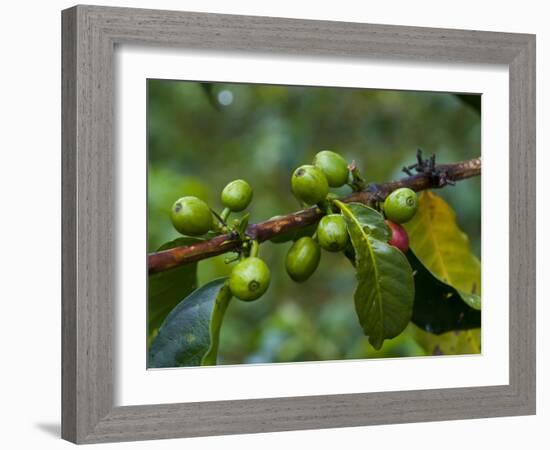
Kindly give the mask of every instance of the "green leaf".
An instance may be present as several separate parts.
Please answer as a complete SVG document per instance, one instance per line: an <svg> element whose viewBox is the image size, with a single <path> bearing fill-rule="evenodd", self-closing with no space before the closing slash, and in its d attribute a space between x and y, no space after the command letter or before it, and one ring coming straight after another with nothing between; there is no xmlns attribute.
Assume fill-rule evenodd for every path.
<svg viewBox="0 0 550 450"><path fill-rule="evenodd" d="M355 258L358 284L354 295L356 311L361 325L371 344L376 349L380 349L385 339L394 338L404 330L411 319L414 296L414 286L412 270L405 256L402 252L388 244L385 240L389 239L390 231L385 223L382 215L373 209L361 204L351 204L347 205L339 201L335 201L346 221L351 240L355 251Z"/></svg>
<svg viewBox="0 0 550 450"><path fill-rule="evenodd" d="M387 242L391 237L391 230L385 222L383 215L374 209L363 204L359 203L353 203L353 202L345 205L347 209L355 218L357 223L358 223L363 227L363 231L374 238ZM342 204L339 201L338 204Z"/></svg>
<svg viewBox="0 0 550 450"><path fill-rule="evenodd" d="M177 304L197 287L197 263L177 267L161 272L150 275L148 281L148 301L147 305L148 329L148 344L150 344L164 319ZM182 237L161 245L157 251L160 251L181 246L186 246L201 241L201 239L192 237Z"/></svg>
<svg viewBox="0 0 550 450"><path fill-rule="evenodd" d="M211 365L216 364L219 336L223 316L231 298L231 294L227 282L228 278L224 277L211 281L193 292L178 304L166 318L152 344L149 352L148 367L153 368L182 367L188 366Z"/></svg>
<svg viewBox="0 0 550 450"><path fill-rule="evenodd" d="M409 235L409 245L423 265L436 277L442 282L455 288L459 293L463 301L473 308L481 309L481 265L479 260L471 253L468 238L457 226L455 212L442 198L429 191L424 191L419 197L419 208L412 220L404 225Z"/></svg>
<svg viewBox="0 0 550 450"><path fill-rule="evenodd" d="M414 272L415 296L412 317L412 322L419 327L428 332L436 334L452 331L472 329L481 327L481 312L468 306L462 299L457 290L436 278L430 271L426 269L410 248L406 255Z"/></svg>
<svg viewBox="0 0 550 450"><path fill-rule="evenodd" d="M415 327L413 331L413 336L415 340L424 350L427 354L436 355L450 355L473 354L477 354L481 353L481 330L479 329L456 332L448 332L437 336Z"/></svg>

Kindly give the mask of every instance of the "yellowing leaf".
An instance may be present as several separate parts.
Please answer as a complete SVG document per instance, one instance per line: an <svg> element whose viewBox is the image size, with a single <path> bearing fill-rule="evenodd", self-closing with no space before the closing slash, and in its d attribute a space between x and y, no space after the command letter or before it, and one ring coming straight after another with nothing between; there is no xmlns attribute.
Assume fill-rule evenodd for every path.
<svg viewBox="0 0 550 450"><path fill-rule="evenodd" d="M449 355L472 354L477 354L481 353L481 330L477 329L462 331L453 331L437 335L423 331L415 326L412 333L417 343L424 349L427 354L436 355Z"/></svg>
<svg viewBox="0 0 550 450"><path fill-rule="evenodd" d="M442 198L429 191L424 191L419 197L419 208L417 214L405 226L409 236L409 245L423 265L438 279L456 289L467 304L473 308L481 309L481 263L471 252L468 238L457 225L455 212Z"/></svg>

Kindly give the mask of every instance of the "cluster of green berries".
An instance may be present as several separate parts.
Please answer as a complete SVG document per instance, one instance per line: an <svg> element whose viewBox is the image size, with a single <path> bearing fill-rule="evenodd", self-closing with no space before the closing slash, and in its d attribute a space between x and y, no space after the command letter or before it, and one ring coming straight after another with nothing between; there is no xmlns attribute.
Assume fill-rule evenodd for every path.
<svg viewBox="0 0 550 450"><path fill-rule="evenodd" d="M176 230L182 234L190 236L200 236L212 231L225 231L225 221L231 212L243 212L252 201L253 191L250 185L244 180L239 179L233 181L226 185L221 194L221 202L225 210L217 217L204 201L194 196L188 196L178 199L173 205L171 211L171 221ZM245 247L254 249L242 258L233 268L230 275L229 286L232 293L236 297L245 301L252 301L262 296L268 288L270 283L270 271L264 261L257 257L257 244Z"/></svg>
<svg viewBox="0 0 550 450"><path fill-rule="evenodd" d="M345 221L341 215L331 213L329 209L326 215L322 218L317 226L313 236L303 236L295 239L286 256L285 264L288 275L296 282L304 282L314 273L319 264L321 256L321 249L331 252L343 251L348 244L349 238ZM329 195L329 188L335 188L340 187L348 183L350 174L347 162L340 154L327 150L316 153L312 165L302 165L293 172L291 179L291 189L294 195L305 204L312 205L316 204L323 208L330 207L326 200Z"/></svg>
<svg viewBox="0 0 550 450"><path fill-rule="evenodd" d="M176 230L182 234L190 236L201 236L214 229L215 225L215 217L206 202L194 196L186 196L177 200L173 205L171 211L171 221ZM226 185L221 194L221 201L225 208L223 215L227 216L229 212L240 212L247 208L251 201L253 196L253 191L249 184L243 180L235 180Z"/></svg>
<svg viewBox="0 0 550 450"><path fill-rule="evenodd" d="M321 254L319 248L332 252L336 252L345 250L349 240L346 223L342 215L329 213L320 220L314 237L302 237L296 240L289 250L286 260L286 268L290 277L297 282L302 282L308 279L316 269L319 263ZM312 164L298 167L294 172L291 179L291 188L294 195L303 202L309 205L318 204L321 208L326 207L329 196L329 188L342 186L350 183L350 173L348 165L342 156L332 151L320 151L315 157ZM399 188L388 195L384 202L383 209L387 224L391 231L390 244L404 252L408 251L408 234L401 224L411 220L418 208L418 199L416 193L408 188Z"/></svg>
<svg viewBox="0 0 550 450"><path fill-rule="evenodd" d="M298 199L308 205L317 205L326 213L321 219L318 224L278 235L271 240L276 243L294 241L287 253L285 261L286 270L291 279L297 282L304 282L314 273L320 263L321 249L330 252L344 251L349 245L349 238L346 224L342 214L332 214L329 189L337 188L350 183L350 171L344 158L340 154L326 150L317 153L311 165L303 165L294 171L291 178L291 190ZM231 213L244 211L252 201L253 193L251 186L244 180L238 179L226 185L221 194L221 202L225 210L219 215L214 213L204 201L194 196L186 196L179 199L173 204L171 211L171 221L176 230L182 234L190 236L200 236L210 232L235 232L240 221L235 219L236 225L232 228L225 222ZM229 279L229 288L234 296L244 301L252 301L261 297L269 287L271 277L269 267L258 256L258 243L241 234L242 247L240 253L240 261L233 267ZM392 233L389 243L406 253L408 247L408 236L401 224L411 219L418 208L418 199L415 192L407 188L400 188L389 194L385 200L382 208Z"/></svg>
<svg viewBox="0 0 550 450"><path fill-rule="evenodd" d="M344 158L336 152L325 150L316 154L312 165L303 165L297 168L294 172L291 179L291 188L294 195L300 200L309 205L317 204L325 200L329 191L329 187L340 187L347 183L349 178L349 171L348 166Z"/></svg>

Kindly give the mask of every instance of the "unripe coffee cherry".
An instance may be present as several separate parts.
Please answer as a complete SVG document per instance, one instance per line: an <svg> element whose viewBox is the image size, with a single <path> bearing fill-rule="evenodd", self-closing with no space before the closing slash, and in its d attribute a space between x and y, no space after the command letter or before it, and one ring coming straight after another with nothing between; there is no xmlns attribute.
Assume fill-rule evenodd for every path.
<svg viewBox="0 0 550 450"><path fill-rule="evenodd" d="M196 197L190 196L179 198L173 205L171 211L171 221L176 230L182 234L192 236L198 236L204 234L210 230L213 224L212 214L207 204L203 201Z"/></svg>
<svg viewBox="0 0 550 450"><path fill-rule="evenodd" d="M395 223L404 223L410 220L415 214L418 208L418 198L416 193L412 190L408 188L399 188L388 195L384 202L384 211L386 218Z"/></svg>
<svg viewBox="0 0 550 450"><path fill-rule="evenodd" d="M389 227L391 231L391 237L388 243L393 246L405 253L408 251L409 244L407 231L400 225L392 222L388 220L385 221Z"/></svg>
<svg viewBox="0 0 550 450"><path fill-rule="evenodd" d="M338 214L332 214L323 217L320 221L317 230L317 238L320 246L327 251L335 252L343 250L345 248L348 241L348 234L346 224L344 218Z"/></svg>
<svg viewBox="0 0 550 450"><path fill-rule="evenodd" d="M325 150L316 154L313 163L316 167L322 170L326 177L330 187L339 187L347 183L348 179L349 171L347 163L341 155L335 152L327 150Z"/></svg>
<svg viewBox="0 0 550 450"><path fill-rule="evenodd" d="M263 295L268 288L270 283L270 271L264 261L257 257L250 257L240 261L235 265L231 273L229 281L229 286L231 291L234 296L244 301L252 301L257 299Z"/></svg>
<svg viewBox="0 0 550 450"><path fill-rule="evenodd" d="M327 178L321 170L312 165L303 165L295 170L291 179L291 188L294 195L299 199L310 205L316 204L324 200L328 193L329 188Z"/></svg>
<svg viewBox="0 0 550 450"><path fill-rule="evenodd" d="M233 181L226 185L221 194L221 200L223 205L234 212L239 212L244 210L250 203L253 196L253 192L251 186L245 181L241 179Z"/></svg>
<svg viewBox="0 0 550 450"><path fill-rule="evenodd" d="M302 237L292 244L286 256L285 264L287 272L293 281L304 282L314 273L318 266L320 261L320 249L317 243L310 237Z"/></svg>

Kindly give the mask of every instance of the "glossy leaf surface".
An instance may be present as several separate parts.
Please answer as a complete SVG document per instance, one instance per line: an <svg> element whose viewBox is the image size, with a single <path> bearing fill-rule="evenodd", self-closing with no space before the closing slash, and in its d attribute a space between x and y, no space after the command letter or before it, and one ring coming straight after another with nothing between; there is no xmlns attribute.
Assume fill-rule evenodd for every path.
<svg viewBox="0 0 550 450"><path fill-rule="evenodd" d="M377 350L381 347L385 339L390 339L397 336L405 329L411 318L414 295L414 286L412 270L404 254L387 243L390 236L390 231L384 220L382 215L373 209L361 204L352 204L348 205L337 202L346 221L352 244L354 248L358 283L354 294L355 306L359 320L364 332L369 337L369 341Z"/></svg>
<svg viewBox="0 0 550 450"><path fill-rule="evenodd" d="M153 341L149 351L148 368L158 368L194 366L216 364L219 335L223 316L231 298L231 294L227 284L227 277L211 281L193 292L178 304L166 318Z"/></svg>

